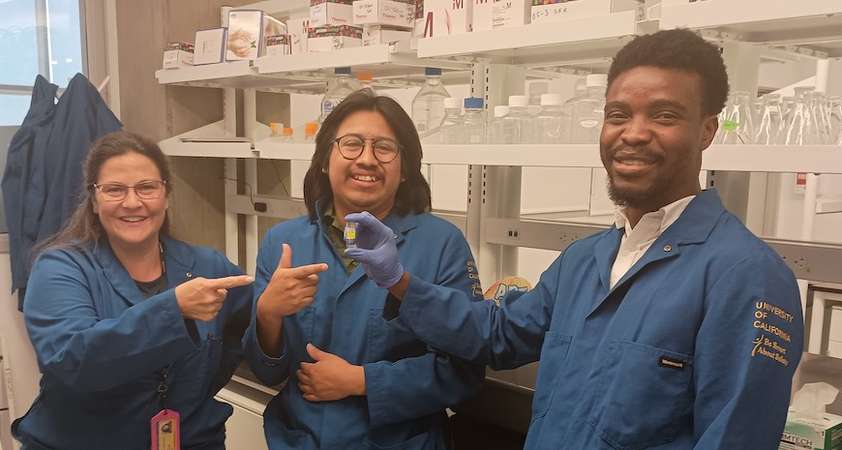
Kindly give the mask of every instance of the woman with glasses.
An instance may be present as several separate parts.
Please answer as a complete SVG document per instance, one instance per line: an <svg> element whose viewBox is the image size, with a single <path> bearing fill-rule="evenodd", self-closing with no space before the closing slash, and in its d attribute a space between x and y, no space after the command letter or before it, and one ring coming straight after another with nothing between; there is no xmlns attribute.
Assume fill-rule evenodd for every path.
<svg viewBox="0 0 842 450"><path fill-rule="evenodd" d="M268 232L259 250L255 286L255 313L245 339L246 353L254 374L268 386L286 383L264 412L264 427L269 449L447 449L446 409L473 395L482 382L484 370L432 350L400 328L389 324L397 306L344 251L353 243L344 239L345 215L366 210L392 227L403 264L422 272L424 277L473 294L482 295L470 249L457 227L428 213L431 207L430 188L421 173L421 144L411 119L396 101L364 90L350 95L327 116L316 138L316 149L304 182L304 196L309 215L278 224Z"/></svg>
<svg viewBox="0 0 842 450"><path fill-rule="evenodd" d="M40 394L27 414L13 424L13 433L26 449L224 449L225 420L232 414L232 406L213 400L215 393L226 384L242 356L240 339L249 322L252 280L215 250L190 245L170 237L166 212L172 183L166 158L157 145L135 134L121 131L104 136L94 144L85 163L86 187L80 205L61 232L44 244L30 276L24 304L24 318L42 373Z"/></svg>

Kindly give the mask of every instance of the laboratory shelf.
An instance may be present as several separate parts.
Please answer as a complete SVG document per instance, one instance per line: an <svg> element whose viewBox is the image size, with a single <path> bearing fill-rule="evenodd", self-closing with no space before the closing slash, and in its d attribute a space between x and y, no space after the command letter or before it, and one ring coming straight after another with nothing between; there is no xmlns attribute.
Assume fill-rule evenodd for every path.
<svg viewBox="0 0 842 450"><path fill-rule="evenodd" d="M577 61L611 57L637 32L636 11L622 11L606 15L566 20L562 22L551 22L537 23L519 27L490 30L422 39L418 40L418 56L422 58L453 58L464 56L487 59L497 63L518 64L530 66L541 66L548 62Z"/></svg>
<svg viewBox="0 0 842 450"><path fill-rule="evenodd" d="M733 38L741 41L763 43L777 45L801 45L825 53L829 56L842 56L842 0L811 0L807 1L777 0L708 0L696 2L671 0L663 2L660 23L661 29L683 28L704 29L712 29L731 34Z"/></svg>
<svg viewBox="0 0 842 450"><path fill-rule="evenodd" d="M252 144L248 142L181 142L176 139L169 139L164 141L159 142L159 146L164 153L169 156L193 157L234 158L254 158L258 157L258 153L252 148Z"/></svg>
<svg viewBox="0 0 842 450"><path fill-rule="evenodd" d="M229 88L252 88L266 85L275 81L271 78L259 76L251 66L250 61L236 61L214 64L192 66L173 69L161 69L154 72L159 84L168 85L180 85L204 87Z"/></svg>
<svg viewBox="0 0 842 450"><path fill-rule="evenodd" d="M255 146L258 151L259 157L263 159L273 159L299 161L310 161L315 150L315 144L311 142L307 143L283 143L280 138L273 138L271 137L257 142Z"/></svg>
<svg viewBox="0 0 842 450"><path fill-rule="evenodd" d="M373 75L375 87L405 87L424 82L424 68L429 66L441 68L444 72L442 80L445 84L466 83L470 80L470 67L469 63L440 60L422 60L416 57L410 41L388 44L340 49L327 53L311 53L299 55L287 55L260 57L251 64L249 60L171 69L160 69L155 74L160 84L224 88L250 88L269 91L323 94L325 82L333 77L334 67L351 67L356 71L368 71Z"/></svg>
<svg viewBox="0 0 842 450"><path fill-rule="evenodd" d="M565 144L495 145L491 144L469 145L441 145L425 144L423 148L424 164L443 165L469 165L534 167L603 168L597 144ZM842 174L842 146L807 146L801 147L750 145L714 145L703 152L702 170L786 173L804 172L813 173ZM253 150L246 151L247 143L175 143L167 146L166 153L179 156L204 156L237 158L252 157L272 159L309 161L314 151L314 143L283 143L280 138L267 138L256 143Z"/></svg>

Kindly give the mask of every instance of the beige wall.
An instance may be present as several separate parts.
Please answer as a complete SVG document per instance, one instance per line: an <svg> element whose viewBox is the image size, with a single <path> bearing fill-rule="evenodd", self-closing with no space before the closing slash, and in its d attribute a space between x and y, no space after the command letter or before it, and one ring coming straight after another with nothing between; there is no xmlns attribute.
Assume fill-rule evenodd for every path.
<svg viewBox="0 0 842 450"><path fill-rule="evenodd" d="M118 0L117 5L117 22L119 55L121 117L127 129L160 140L222 119L222 91L218 89L158 85L153 73L161 67L163 50L167 42L182 40L193 42L195 30L220 27L220 7L224 5L234 7L250 3L254 0L180 0L176 1L156 0ZM224 249L224 206L223 161L219 159L175 157L171 159L174 176L174 193L170 200L170 212L174 235L191 243ZM289 103L287 95L261 93L258 98L258 120L267 123L271 120L289 122ZM264 167L267 163L261 163L261 173L276 174L274 167ZM261 233L274 220L261 219Z"/></svg>

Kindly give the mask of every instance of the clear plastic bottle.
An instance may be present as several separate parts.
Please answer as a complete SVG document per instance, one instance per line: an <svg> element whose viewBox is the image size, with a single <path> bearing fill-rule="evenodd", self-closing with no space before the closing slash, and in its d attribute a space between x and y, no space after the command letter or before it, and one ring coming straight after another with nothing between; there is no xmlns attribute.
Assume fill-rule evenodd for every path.
<svg viewBox="0 0 842 450"><path fill-rule="evenodd" d="M570 143L589 144L598 143L604 117L605 95L605 90L607 83L607 76L603 74L591 74L586 77L587 92L583 97L571 99L571 120Z"/></svg>
<svg viewBox="0 0 842 450"><path fill-rule="evenodd" d="M564 121L563 128L566 131L562 143L571 143L572 139L571 132L574 106L576 103L587 95L587 91L586 80L583 78L579 78L574 85L574 96L567 100L562 106L562 116Z"/></svg>
<svg viewBox="0 0 842 450"><path fill-rule="evenodd" d="M484 106L484 102L482 98L472 97L464 99L464 105L463 126L462 130L465 137L464 143L471 144L482 144L486 143L486 120Z"/></svg>
<svg viewBox="0 0 842 450"><path fill-rule="evenodd" d="M750 92L745 91L736 91L731 94L731 98L722 113L720 113L720 125L716 142L723 144L750 144L754 142L755 133L753 119L753 109Z"/></svg>
<svg viewBox="0 0 842 450"><path fill-rule="evenodd" d="M494 107L494 118L488 125L488 137L487 142L493 144L510 144L515 143L510 139L508 142L505 138L503 131L503 127L504 123L503 119L509 112L509 107L505 105L499 105Z"/></svg>
<svg viewBox="0 0 842 450"><path fill-rule="evenodd" d="M413 100L411 107L411 116L417 131L423 140L426 136L435 132L440 127L445 116L444 100L451 96L441 83L441 69L435 68L425 68L426 81Z"/></svg>
<svg viewBox="0 0 842 450"><path fill-rule="evenodd" d="M293 128L288 127L284 127L282 133L281 142L284 143L293 143L294 141L294 135Z"/></svg>
<svg viewBox="0 0 842 450"><path fill-rule="evenodd" d="M510 135L513 143L522 144L531 144L537 141L534 124L534 119L528 114L528 97L521 95L514 95L509 97L509 112L503 119L503 131L505 140L509 140Z"/></svg>
<svg viewBox="0 0 842 450"><path fill-rule="evenodd" d="M351 75L351 71L350 67L338 67L334 69L335 78L322 99L321 108L321 114L319 120L320 124L344 98L360 88L353 79Z"/></svg>
<svg viewBox="0 0 842 450"><path fill-rule="evenodd" d="M528 90L529 94L528 99L529 104L528 109L530 116L537 118L541 110L541 96L549 92L549 82L545 81L534 81L528 85Z"/></svg>
<svg viewBox="0 0 842 450"><path fill-rule="evenodd" d="M461 99L450 97L444 100L444 109L445 113L444 118L439 129L440 143L445 144L462 144L465 140L462 128L463 122L461 115Z"/></svg>
<svg viewBox="0 0 842 450"><path fill-rule="evenodd" d="M540 102L541 110L536 119L537 127L539 131L539 143L544 144L559 144L567 140L565 123L564 116L562 110L562 103L560 94L547 93L541 95Z"/></svg>
<svg viewBox="0 0 842 450"><path fill-rule="evenodd" d="M831 129L831 136L836 138L833 142L838 144L842 138L842 97L838 96L833 96L828 99L829 105L829 121Z"/></svg>

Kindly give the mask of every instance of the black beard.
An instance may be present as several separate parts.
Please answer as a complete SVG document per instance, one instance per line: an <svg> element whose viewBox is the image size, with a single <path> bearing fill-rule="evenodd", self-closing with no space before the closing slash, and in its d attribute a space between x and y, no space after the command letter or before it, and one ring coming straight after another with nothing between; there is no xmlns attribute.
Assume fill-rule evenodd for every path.
<svg viewBox="0 0 842 450"><path fill-rule="evenodd" d="M621 208L626 208L630 207L640 209L644 209L648 203L652 201L655 196L653 192L649 191L641 193L635 193L618 190L613 183L611 175L609 174L606 179L606 186L610 200L616 205Z"/></svg>

